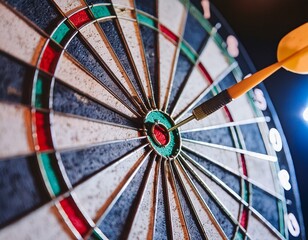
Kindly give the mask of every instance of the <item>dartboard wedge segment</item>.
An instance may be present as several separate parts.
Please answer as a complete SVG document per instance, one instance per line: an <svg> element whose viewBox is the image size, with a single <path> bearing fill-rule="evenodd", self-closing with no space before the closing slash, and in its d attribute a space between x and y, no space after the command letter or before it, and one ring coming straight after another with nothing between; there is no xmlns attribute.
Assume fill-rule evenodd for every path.
<svg viewBox="0 0 308 240"><path fill-rule="evenodd" d="M7 239L147 239L235 239L239 240L268 238L297 240L305 238L296 183L287 144L266 90L261 84L228 105L220 109L202 121L188 123L179 129L167 131L179 122L192 114L193 109L201 103L220 94L253 72L253 68L240 43L225 21L214 7L195 0L134 0L88 0L68 1L50 0L24 1L6 0L0 3L0 132L0 238ZM202 5L206 8L206 19Z"/></svg>

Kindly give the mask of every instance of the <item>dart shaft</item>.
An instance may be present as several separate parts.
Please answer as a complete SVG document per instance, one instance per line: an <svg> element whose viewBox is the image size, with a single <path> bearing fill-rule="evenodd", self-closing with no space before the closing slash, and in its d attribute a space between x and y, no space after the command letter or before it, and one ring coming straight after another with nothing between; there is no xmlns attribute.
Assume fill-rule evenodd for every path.
<svg viewBox="0 0 308 240"><path fill-rule="evenodd" d="M227 90L224 90L215 96L196 107L193 111L193 114L196 120L200 120L206 117L212 113L216 111L227 104L233 100L233 98L232 98Z"/></svg>
<svg viewBox="0 0 308 240"><path fill-rule="evenodd" d="M189 122L194 119L199 120L200 120L206 117L212 113L216 111L227 104L233 100L229 94L227 90L223 91L212 98L206 101L195 108L194 108L192 112L193 113L191 116L180 122L168 130L169 132Z"/></svg>

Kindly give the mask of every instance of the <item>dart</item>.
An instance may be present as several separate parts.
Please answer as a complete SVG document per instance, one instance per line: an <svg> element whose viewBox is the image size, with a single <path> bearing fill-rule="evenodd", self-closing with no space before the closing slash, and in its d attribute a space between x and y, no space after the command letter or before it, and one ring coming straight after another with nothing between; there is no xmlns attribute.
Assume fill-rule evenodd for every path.
<svg viewBox="0 0 308 240"><path fill-rule="evenodd" d="M308 23L306 23L285 35L279 42L277 50L277 62L259 71L236 84L221 92L212 98L204 102L195 108L193 110L191 116L178 123L168 130L169 132L189 122L194 119L198 120L198 121L206 117L219 109L247 92L270 76L281 68L283 68L289 71L300 74L308 74L308 36L307 38L308 30Z"/></svg>

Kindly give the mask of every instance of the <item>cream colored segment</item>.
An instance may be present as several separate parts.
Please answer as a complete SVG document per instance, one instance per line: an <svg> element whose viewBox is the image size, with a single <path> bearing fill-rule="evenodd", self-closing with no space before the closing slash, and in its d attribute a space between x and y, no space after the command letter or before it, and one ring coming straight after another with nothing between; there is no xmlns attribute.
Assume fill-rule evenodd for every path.
<svg viewBox="0 0 308 240"><path fill-rule="evenodd" d="M234 121L237 121L247 119L251 119L256 117L256 116L253 111L252 107L246 95L242 95L242 96L229 103L227 107L230 112L232 117Z"/></svg>
<svg viewBox="0 0 308 240"><path fill-rule="evenodd" d="M254 157L245 156L247 168L249 178L258 183L270 190L276 193L275 186L275 182L277 179L274 180L272 170L274 167L275 163L267 161L260 161L260 159L252 158ZM256 117L250 104L248 97L245 94L229 104L228 108L234 120L234 121L246 119L255 118ZM265 145L270 146L269 142ZM268 138L263 140L268 141Z"/></svg>
<svg viewBox="0 0 308 240"><path fill-rule="evenodd" d="M0 29L2 33L0 39L0 49L9 54L29 64L36 65L38 58L46 39L43 37L22 19L4 5L0 3Z"/></svg>
<svg viewBox="0 0 308 240"><path fill-rule="evenodd" d="M134 8L134 1L132 0L112 0L112 3L116 5L125 6L125 7Z"/></svg>
<svg viewBox="0 0 308 240"><path fill-rule="evenodd" d="M214 113L199 121L195 120L191 121L188 123L180 127L180 130L183 131L196 129L200 129L206 127L213 126L221 124L228 123L229 122L224 110L222 108ZM178 122L190 116L191 114L192 113L188 113L184 115L183 116Z"/></svg>
<svg viewBox="0 0 308 240"><path fill-rule="evenodd" d="M183 146L185 146L197 153L202 154L202 156L204 156L210 161L217 164L225 167L230 170L234 173L238 175L240 173L239 170L239 165L237 155L235 152L231 152L226 150L214 148L199 144L195 143L188 142L183 139Z"/></svg>
<svg viewBox="0 0 308 240"><path fill-rule="evenodd" d="M53 0L53 1L61 10L65 15L68 15L76 11L81 8L86 6L86 4L81 0L64 0L66 1L60 0Z"/></svg>
<svg viewBox="0 0 308 240"><path fill-rule="evenodd" d="M5 158L17 156L30 154L34 152L34 145L32 140L31 123L31 114L30 109L24 106L20 105L16 105L4 103L0 102L0 138L0 158Z"/></svg>
<svg viewBox="0 0 308 240"><path fill-rule="evenodd" d="M144 148L142 148L124 157L120 160L114 164L103 170L88 180L76 187L74 191L78 197L79 201L83 208L95 222L98 221L101 216L106 210L115 198L119 192L125 185L130 177L145 157L145 152Z"/></svg>
<svg viewBox="0 0 308 240"><path fill-rule="evenodd" d="M189 163L187 163L196 173L204 182L209 189L213 192L217 198L223 205L226 210L230 213L234 219L239 219L240 203L236 200L225 190L215 182L208 177L204 174L196 167L193 165Z"/></svg>
<svg viewBox="0 0 308 240"><path fill-rule="evenodd" d="M85 39L92 47L96 52L103 60L106 64L132 96L136 96L136 92L135 92L131 83L128 78L124 78L124 71L121 66L119 62L118 62L114 53L113 52L112 48L108 42L108 40L103 37L99 32L98 30L98 26L94 24L90 24L85 27L81 29L80 30L81 34L83 35Z"/></svg>
<svg viewBox="0 0 308 240"><path fill-rule="evenodd" d="M181 206L180 201L177 195L177 192L176 187L172 179L172 174L169 167L169 163L164 162L165 166L165 170L164 174L166 175L167 183L168 198L170 211L171 218L172 230L173 239L189 239L189 235L186 228L187 227L185 223L184 217L181 211L180 212Z"/></svg>
<svg viewBox="0 0 308 240"><path fill-rule="evenodd" d="M275 235L258 219L253 215L255 214L250 214L248 218L248 221L247 232L249 235L250 239L260 239L260 236L266 236L266 240L269 240L280 239Z"/></svg>
<svg viewBox="0 0 308 240"><path fill-rule="evenodd" d="M176 0L167 0L169 1L163 0L158 0L158 18L159 22L165 26L178 36L180 36L182 32L183 27L185 26L186 16L186 9L182 3L180 1Z"/></svg>
<svg viewBox="0 0 308 240"><path fill-rule="evenodd" d="M213 80L214 80L219 77L219 75L223 73L229 66L228 60L223 54L221 50L216 44L212 38L209 38L207 43L199 58L201 63L202 63L210 75Z"/></svg>
<svg viewBox="0 0 308 240"><path fill-rule="evenodd" d="M49 204L47 204L32 212L19 220L8 226L0 230L0 239L30 239L28 240L41 239L48 240L61 239L65 240L69 239L73 239L74 237L70 232L59 213L56 207Z"/></svg>
<svg viewBox="0 0 308 240"><path fill-rule="evenodd" d="M67 116L55 113L52 118L52 128L54 135L54 141L56 149L60 150L68 148L75 148L108 142L117 141L122 140L122 141L139 137L139 131L124 127L112 125L111 124L98 122L86 119L78 118L71 116Z"/></svg>
<svg viewBox="0 0 308 240"><path fill-rule="evenodd" d="M195 67L192 72L177 102L173 112L173 116L177 116L179 114L184 110L193 102L197 99L197 97L205 91L210 84L209 83L203 76L200 71L198 67Z"/></svg>
<svg viewBox="0 0 308 240"><path fill-rule="evenodd" d="M211 214L211 210L209 208L202 199L197 193L194 189L191 183L187 177L183 172L183 170L180 166L178 162L179 161L174 161L175 164L178 170L178 172L183 183L185 189L191 201L193 206L202 226L208 240L209 239L227 239L215 217Z"/></svg>
<svg viewBox="0 0 308 240"><path fill-rule="evenodd" d="M169 93L173 75L173 67L175 63L176 59L177 51L177 47L172 43L164 36L160 33L158 37L159 43L159 99L160 103L159 108L162 109L166 104L166 102L168 98L168 93Z"/></svg>
<svg viewBox="0 0 308 240"><path fill-rule="evenodd" d="M152 91L151 93L150 83L149 79L147 66L142 46L143 46L142 41L139 34L139 28L137 22L130 21L122 19L119 19L119 22L127 43L129 50L131 53L134 62L141 80L141 83L148 97L152 97ZM134 17L130 11L129 15L131 18L135 18Z"/></svg>
<svg viewBox="0 0 308 240"><path fill-rule="evenodd" d="M276 191L275 184L273 177L272 168L274 168L275 163L267 161L261 161L258 159L252 157L246 156L245 156L248 175L249 179L258 184L258 186L262 188L262 186L266 189L270 190L270 191L279 193L281 193Z"/></svg>
<svg viewBox="0 0 308 240"><path fill-rule="evenodd" d="M130 117L137 117L127 108L99 83L89 75L77 64L69 57L67 53L64 53L59 61L58 67L55 74L57 78L58 78L65 83L73 88L78 90L83 93L95 99L102 104L118 111Z"/></svg>
<svg viewBox="0 0 308 240"><path fill-rule="evenodd" d="M155 172L157 161L154 161L151 170L149 178L147 182L145 192L144 190L143 196L141 202L138 207L138 209L131 228L128 238L133 240L138 239L150 239L153 235L153 230L154 222L153 222L155 215L155 184L156 180Z"/></svg>

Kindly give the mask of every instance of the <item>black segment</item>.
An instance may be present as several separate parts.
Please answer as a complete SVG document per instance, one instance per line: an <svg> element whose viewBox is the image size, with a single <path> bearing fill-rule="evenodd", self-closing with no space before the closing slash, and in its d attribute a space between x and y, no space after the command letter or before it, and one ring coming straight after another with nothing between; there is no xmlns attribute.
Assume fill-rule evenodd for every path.
<svg viewBox="0 0 308 240"><path fill-rule="evenodd" d="M158 62L159 62L157 54L157 32L154 30L148 27L141 25L139 25L142 39L145 52L145 56L147 61L148 70L150 74L151 81L154 94L156 103L158 103L157 102L159 98L158 93L159 93L158 86Z"/></svg>
<svg viewBox="0 0 308 240"><path fill-rule="evenodd" d="M244 138L244 140L246 147L247 150L260 153L267 154L263 140L257 123L254 124L244 125L240 126L241 132Z"/></svg>
<svg viewBox="0 0 308 240"><path fill-rule="evenodd" d="M231 173L219 166L205 158L202 157L198 155L197 154L185 149L185 153L189 156L196 162L226 184L228 186L237 194L240 196L241 194L241 179L237 176Z"/></svg>
<svg viewBox="0 0 308 240"><path fill-rule="evenodd" d="M234 76L233 72L230 72L225 78L220 81L219 85L222 90L224 90L232 86L237 83L237 82Z"/></svg>
<svg viewBox="0 0 308 240"><path fill-rule="evenodd" d="M259 188L253 185L252 186L252 207L254 208L267 220L278 230L279 230L279 217L278 206L278 202L276 198L270 195Z"/></svg>
<svg viewBox="0 0 308 240"><path fill-rule="evenodd" d="M49 196L41 178L39 169L37 165L36 158L34 157L27 157L12 159L4 161L0 161L0 213L0 228L1 228L16 219L31 211L47 202Z"/></svg>
<svg viewBox="0 0 308 240"><path fill-rule="evenodd" d="M2 52L0 52L0 74L1 78L0 85L0 100L2 100L10 102L26 104L30 104L31 98L32 85L31 83L33 78L34 72L34 68L29 66L25 65L14 58L9 56Z"/></svg>
<svg viewBox="0 0 308 240"><path fill-rule="evenodd" d="M155 17L157 16L157 11L156 9L157 5L157 1L155 0L135 0L136 8L145 12Z"/></svg>
<svg viewBox="0 0 308 240"><path fill-rule="evenodd" d="M194 50L200 54L202 51L202 50L206 43L209 36L205 29L201 25L196 19L196 18L189 13L188 13L186 25L184 35L184 40L186 40L190 45L190 46L194 48Z"/></svg>
<svg viewBox="0 0 308 240"><path fill-rule="evenodd" d="M157 204L156 211L155 222L154 239L162 240L163 239L167 239L167 222L165 210L165 204L164 197L163 182L162 184L163 178L163 170L162 165L163 161L160 161L160 177L158 180L158 185Z"/></svg>
<svg viewBox="0 0 308 240"><path fill-rule="evenodd" d="M71 41L67 47L67 51L74 57L92 74L114 93L123 101L128 105L133 108L132 104L130 102L123 92L119 87L111 78L102 66L99 61L88 49L79 35L78 33Z"/></svg>
<svg viewBox="0 0 308 240"><path fill-rule="evenodd" d="M138 127L138 124L135 123L111 110L106 107L99 104L80 94L68 87L56 81L54 86L53 97L53 109L60 112L73 114L90 118L128 126L134 127Z"/></svg>
<svg viewBox="0 0 308 240"><path fill-rule="evenodd" d="M29 19L35 24L50 34L55 27L58 22L63 18L60 13L52 2L48 0L22 0L24 1L16 0L4 0L20 12Z"/></svg>
<svg viewBox="0 0 308 240"><path fill-rule="evenodd" d="M218 204L214 198L210 195L204 186L200 183L198 179L195 178L193 174L190 173L192 172L188 172L189 175L200 194L207 205L216 219L218 223L221 227L225 233L228 238L228 239L232 239L236 229L236 227L233 223L228 216Z"/></svg>
<svg viewBox="0 0 308 240"><path fill-rule="evenodd" d="M234 144L231 133L229 129L230 128L219 128L221 129L217 129L204 131L190 132L181 134L182 138L183 138L204 142L209 143L218 144L223 146L234 147Z"/></svg>
<svg viewBox="0 0 308 240"><path fill-rule="evenodd" d="M185 188L182 184L179 179L180 177L178 173L177 175L177 172L175 164L172 164L175 177L175 181L176 191L178 195L182 209L190 239L206 239L203 235L201 227L199 224L193 209L190 203L189 202L189 197L185 192Z"/></svg>
<svg viewBox="0 0 308 240"><path fill-rule="evenodd" d="M109 0L86 0L87 4L89 5L93 4L106 3L111 3L111 1Z"/></svg>
<svg viewBox="0 0 308 240"><path fill-rule="evenodd" d="M66 152L61 154L62 161L69 179L73 185L84 180L99 171L108 166L114 162L127 154L143 144L143 140L133 140L129 141L124 141L119 143L115 143L107 144L101 146L97 146L82 150ZM109 134L107 133L101 133L104 134Z"/></svg>
<svg viewBox="0 0 308 240"><path fill-rule="evenodd" d="M180 52L178 59L176 70L172 85L172 89L169 100L169 104L167 112L171 112L175 105L180 94L180 90L183 89L185 84L183 84L189 75L190 71L192 71L192 66L193 66L189 59L184 54Z"/></svg>
<svg viewBox="0 0 308 240"><path fill-rule="evenodd" d="M126 234L125 230L125 226L131 224L130 214L132 210L136 207L136 198L138 193L141 189L140 188L144 179L145 174L147 166L152 162L147 158L129 184L115 204L111 210L103 220L99 226L99 227L109 239L123 239L123 235Z"/></svg>
<svg viewBox="0 0 308 240"><path fill-rule="evenodd" d="M102 28L104 33L112 47L119 60L120 61L130 80L133 84L138 94L138 95L142 97L143 95L140 84L137 79L138 79L136 73L133 69L133 65L130 59L129 58L128 50L123 40L119 31L115 20L108 20L110 21L100 22L101 29Z"/></svg>

